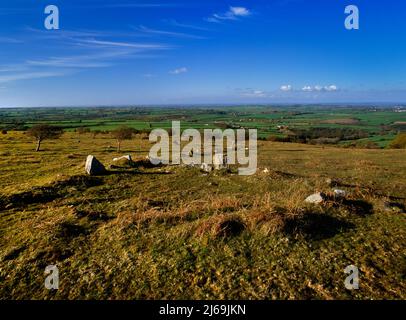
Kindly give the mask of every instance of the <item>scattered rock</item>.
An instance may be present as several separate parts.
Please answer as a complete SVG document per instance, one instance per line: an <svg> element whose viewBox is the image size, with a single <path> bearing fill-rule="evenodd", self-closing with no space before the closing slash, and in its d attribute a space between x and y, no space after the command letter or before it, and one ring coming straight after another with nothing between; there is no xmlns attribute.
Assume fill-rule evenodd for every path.
<svg viewBox="0 0 406 320"><path fill-rule="evenodd" d="M154 158L147 156L146 155L146 160L153 166L158 166L162 165L162 161L160 159Z"/></svg>
<svg viewBox="0 0 406 320"><path fill-rule="evenodd" d="M210 172L214 169L213 168L212 166L205 163L202 163L201 167L200 167L202 171L209 173Z"/></svg>
<svg viewBox="0 0 406 320"><path fill-rule="evenodd" d="M103 164L92 155L88 155L85 166L85 170L87 174L94 176L95 175L100 175L105 173L107 171L106 170Z"/></svg>
<svg viewBox="0 0 406 320"><path fill-rule="evenodd" d="M384 207L385 211L398 212L396 213L406 212L406 208L404 204L393 202L384 202Z"/></svg>
<svg viewBox="0 0 406 320"><path fill-rule="evenodd" d="M263 173L269 173L269 169L267 168L266 167L263 171Z"/></svg>
<svg viewBox="0 0 406 320"><path fill-rule="evenodd" d="M337 199L343 199L347 196L347 192L343 190L339 189L335 189L333 190L334 196Z"/></svg>
<svg viewBox="0 0 406 320"><path fill-rule="evenodd" d="M131 155L126 155L121 157L115 158L113 160L114 162L122 160L127 160L131 162L132 162L132 158Z"/></svg>
<svg viewBox="0 0 406 320"><path fill-rule="evenodd" d="M220 170L224 168L224 158L223 154L215 154L213 158L213 165L215 170Z"/></svg>
<svg viewBox="0 0 406 320"><path fill-rule="evenodd" d="M196 167L196 164L193 162L186 164L182 164L179 166L184 167L192 168Z"/></svg>
<svg viewBox="0 0 406 320"><path fill-rule="evenodd" d="M316 193L312 195L311 195L305 199L305 201L306 203L319 204L323 202L327 199L326 195L323 193Z"/></svg>
<svg viewBox="0 0 406 320"><path fill-rule="evenodd" d="M340 185L340 181L337 179L331 178L327 178L326 180L326 184L330 186L331 187L335 187Z"/></svg>

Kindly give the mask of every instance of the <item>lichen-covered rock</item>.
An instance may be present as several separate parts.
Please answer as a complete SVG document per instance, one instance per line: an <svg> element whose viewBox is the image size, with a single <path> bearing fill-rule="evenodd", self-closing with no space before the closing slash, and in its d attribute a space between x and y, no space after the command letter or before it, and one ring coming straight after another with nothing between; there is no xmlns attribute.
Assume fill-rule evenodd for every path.
<svg viewBox="0 0 406 320"><path fill-rule="evenodd" d="M333 190L334 196L335 198L339 199L343 199L347 196L347 192L344 190L339 189L335 189Z"/></svg>
<svg viewBox="0 0 406 320"><path fill-rule="evenodd" d="M210 172L214 169L213 168L212 166L205 163L202 163L201 167L200 167L202 171L209 173Z"/></svg>
<svg viewBox="0 0 406 320"><path fill-rule="evenodd" d="M97 175L101 175L107 172L103 164L92 155L88 155L85 166L85 170L87 174L94 176Z"/></svg>
<svg viewBox="0 0 406 320"><path fill-rule="evenodd" d="M327 198L325 194L323 193L315 193L306 198L305 201L306 203L319 204L324 202Z"/></svg>
<svg viewBox="0 0 406 320"><path fill-rule="evenodd" d="M131 155L126 155L121 157L115 158L113 160L114 162L122 160L127 160L131 162L132 160L132 159Z"/></svg>

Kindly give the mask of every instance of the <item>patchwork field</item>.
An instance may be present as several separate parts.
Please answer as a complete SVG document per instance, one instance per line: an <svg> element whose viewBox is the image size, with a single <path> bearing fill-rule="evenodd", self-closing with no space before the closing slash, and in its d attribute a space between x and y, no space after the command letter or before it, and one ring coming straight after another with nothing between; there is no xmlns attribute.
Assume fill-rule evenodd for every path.
<svg viewBox="0 0 406 320"><path fill-rule="evenodd" d="M279 299L406 299L406 222L405 218L406 192L406 150L341 148L330 146L258 141L259 169L254 176L237 176L235 172L217 171L206 175L198 169L180 166L148 167L144 161L151 144L141 133L132 140L123 142L121 153L116 152L114 140L109 133L101 134L67 132L58 140L44 141L42 152L35 152L35 143L23 132L10 131L0 136L0 299ZM84 162L88 154L93 154L108 167L114 157L131 153L136 164L112 169L106 176L92 177L84 175ZM304 199L315 191L331 194L333 188L343 189L349 193L345 200L330 200L320 205L305 204ZM57 264L60 274L60 288L55 292L44 288L45 266ZM360 269L360 289L351 291L344 287L345 267L353 264Z"/></svg>
<svg viewBox="0 0 406 320"><path fill-rule="evenodd" d="M308 130L312 128L317 128L360 131L363 136L359 141L358 147L362 147L368 142L373 143L375 147L386 147L399 131L406 131L406 114L404 107L382 108L367 106L318 106L298 105L296 106L280 106L270 107L266 106L206 107L105 107L83 108L28 108L0 109L0 129L16 130L23 130L39 123L45 123L62 127L67 131L73 131L79 128L85 128L94 132L103 131L111 131L121 125L125 125L138 130L150 130L156 128L170 129L172 120L180 121L183 128L194 128L198 129L215 128L253 128L258 130L258 136L263 139L273 136L286 136L285 132L278 127L286 127L292 130ZM339 144L344 146L354 142L353 139L347 140L345 136L340 139Z"/></svg>

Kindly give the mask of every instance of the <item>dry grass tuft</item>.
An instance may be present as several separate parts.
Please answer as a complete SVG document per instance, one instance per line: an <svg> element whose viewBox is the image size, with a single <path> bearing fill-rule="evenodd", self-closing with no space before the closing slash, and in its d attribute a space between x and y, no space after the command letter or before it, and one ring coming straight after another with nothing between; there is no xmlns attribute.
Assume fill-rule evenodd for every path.
<svg viewBox="0 0 406 320"><path fill-rule="evenodd" d="M236 236L238 235L246 229L246 225L240 216L234 215L221 214L210 217L199 224L196 230L195 235L199 237L220 238L226 238Z"/></svg>

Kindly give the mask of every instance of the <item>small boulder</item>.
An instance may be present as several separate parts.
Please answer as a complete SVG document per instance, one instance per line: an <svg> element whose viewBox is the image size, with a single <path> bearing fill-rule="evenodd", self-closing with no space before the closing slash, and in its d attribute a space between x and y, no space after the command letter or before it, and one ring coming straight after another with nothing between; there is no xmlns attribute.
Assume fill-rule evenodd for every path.
<svg viewBox="0 0 406 320"><path fill-rule="evenodd" d="M215 154L214 158L213 156L213 161L214 169L216 170L220 170L224 168L224 158L223 154Z"/></svg>
<svg viewBox="0 0 406 320"><path fill-rule="evenodd" d="M331 178L327 178L325 181L327 185L331 187L335 187L340 185L340 181L337 179Z"/></svg>
<svg viewBox="0 0 406 320"><path fill-rule="evenodd" d="M127 160L131 162L132 162L132 158L131 155L126 155L121 157L115 158L113 160L114 162L122 160Z"/></svg>
<svg viewBox="0 0 406 320"><path fill-rule="evenodd" d="M93 176L94 175L101 175L105 173L107 171L106 170L103 164L92 155L88 155L85 166L85 169L86 173Z"/></svg>
<svg viewBox="0 0 406 320"><path fill-rule="evenodd" d="M151 157L148 155L147 154L146 159L150 164L150 165L155 166L159 166L163 164L161 159Z"/></svg>
<svg viewBox="0 0 406 320"><path fill-rule="evenodd" d="M306 198L305 201L306 203L319 204L324 202L327 198L325 194L323 193L315 193Z"/></svg>
<svg viewBox="0 0 406 320"><path fill-rule="evenodd" d="M214 169L213 168L212 166L205 163L202 163L201 167L200 167L202 171L209 173L210 172Z"/></svg>
<svg viewBox="0 0 406 320"><path fill-rule="evenodd" d="M334 196L335 198L339 199L343 199L347 196L347 192L344 190L339 189L335 189L333 190Z"/></svg>

